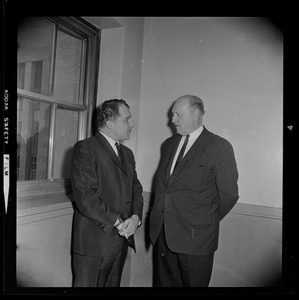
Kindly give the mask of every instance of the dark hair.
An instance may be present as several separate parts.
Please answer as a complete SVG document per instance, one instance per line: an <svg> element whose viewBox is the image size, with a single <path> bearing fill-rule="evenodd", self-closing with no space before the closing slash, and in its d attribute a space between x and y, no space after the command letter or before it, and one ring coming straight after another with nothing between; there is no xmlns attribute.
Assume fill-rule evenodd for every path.
<svg viewBox="0 0 299 300"><path fill-rule="evenodd" d="M110 99L112 100L107 100L102 103L97 109L96 111L96 115L97 125L98 129L103 128L108 120L115 120L120 115L119 112L119 106L124 105L128 108L130 108L126 101L122 99Z"/></svg>

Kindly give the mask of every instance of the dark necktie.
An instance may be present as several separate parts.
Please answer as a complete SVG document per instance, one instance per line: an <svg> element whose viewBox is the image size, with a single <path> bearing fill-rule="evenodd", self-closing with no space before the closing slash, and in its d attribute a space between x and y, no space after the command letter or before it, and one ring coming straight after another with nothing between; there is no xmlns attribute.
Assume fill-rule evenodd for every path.
<svg viewBox="0 0 299 300"><path fill-rule="evenodd" d="M175 166L173 170L175 170L178 165L183 158L183 155L185 151L186 147L188 143L189 137L191 135L186 135L186 137L183 145L177 158L177 160Z"/></svg>
<svg viewBox="0 0 299 300"><path fill-rule="evenodd" d="M124 165L124 158L122 150L120 145L117 141L115 144L115 145L117 149L118 153L118 157L122 165L123 167Z"/></svg>

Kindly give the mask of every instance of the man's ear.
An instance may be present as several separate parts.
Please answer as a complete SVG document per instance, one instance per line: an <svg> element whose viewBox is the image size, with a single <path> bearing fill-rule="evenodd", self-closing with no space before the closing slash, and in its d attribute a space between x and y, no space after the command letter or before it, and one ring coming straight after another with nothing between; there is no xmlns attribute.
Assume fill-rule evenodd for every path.
<svg viewBox="0 0 299 300"><path fill-rule="evenodd" d="M193 114L193 118L196 119L198 119L200 114L199 110L195 109L194 109L193 113L191 114Z"/></svg>
<svg viewBox="0 0 299 300"><path fill-rule="evenodd" d="M115 123L111 120L108 120L106 123L106 127L111 130L113 128L114 124Z"/></svg>

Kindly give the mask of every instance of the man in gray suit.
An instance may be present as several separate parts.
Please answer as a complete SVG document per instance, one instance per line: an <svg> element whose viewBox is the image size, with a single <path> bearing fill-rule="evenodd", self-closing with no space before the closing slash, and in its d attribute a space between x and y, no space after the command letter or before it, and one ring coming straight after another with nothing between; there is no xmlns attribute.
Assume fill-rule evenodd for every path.
<svg viewBox="0 0 299 300"><path fill-rule="evenodd" d="M199 97L191 95L184 95L176 100L172 108L172 121L178 133L164 142L161 149L161 160L156 174L155 185L155 197L150 216L150 237L154 246L157 286L168 287L208 287L210 280L213 266L214 252L218 249L219 229L220 220L232 209L238 199L238 172L232 146L227 140L208 131L202 124L204 112L204 103Z"/></svg>
<svg viewBox="0 0 299 300"><path fill-rule="evenodd" d="M96 135L76 143L73 150L72 167L72 188L76 205L74 215L72 250L73 287L120 287L121 277L129 246L134 249L134 233L141 224L143 206L142 187L137 176L133 152L127 147L119 143L130 138L131 131L134 126L128 104L123 99L112 99L104 102L97 108L97 119L98 131Z"/></svg>

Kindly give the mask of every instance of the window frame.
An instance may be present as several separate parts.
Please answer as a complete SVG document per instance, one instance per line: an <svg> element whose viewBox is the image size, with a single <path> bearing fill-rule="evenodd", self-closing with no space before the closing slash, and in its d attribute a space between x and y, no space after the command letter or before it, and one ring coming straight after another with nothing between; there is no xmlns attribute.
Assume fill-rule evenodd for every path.
<svg viewBox="0 0 299 300"><path fill-rule="evenodd" d="M58 106L68 108L74 111L78 111L79 116L77 141L92 135L92 114L96 105L97 85L99 62L99 51L100 37L101 33L99 29L80 17L43 17L55 24L54 28L51 75L50 82L50 95L52 95L54 78L55 52L56 40L58 29L83 41L82 48L82 53L79 98L79 104L75 104L52 97L17 88L17 95L23 97L47 103L51 105L51 123L49 141L49 158L48 179L21 181L17 181L17 209L23 209L69 201L72 193L71 188L70 178L53 179L53 161L54 139L54 123Z"/></svg>

